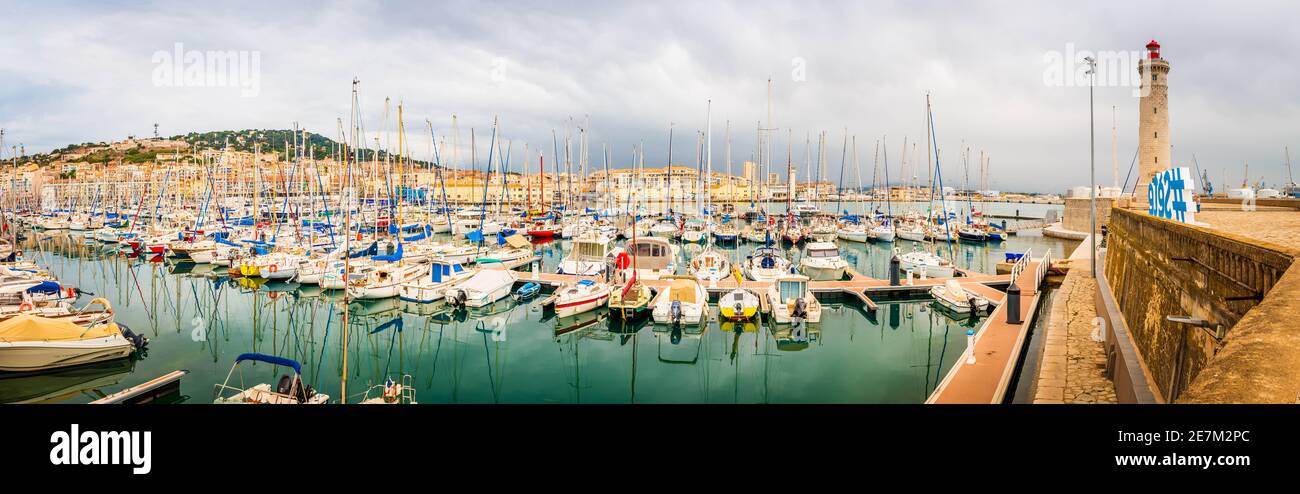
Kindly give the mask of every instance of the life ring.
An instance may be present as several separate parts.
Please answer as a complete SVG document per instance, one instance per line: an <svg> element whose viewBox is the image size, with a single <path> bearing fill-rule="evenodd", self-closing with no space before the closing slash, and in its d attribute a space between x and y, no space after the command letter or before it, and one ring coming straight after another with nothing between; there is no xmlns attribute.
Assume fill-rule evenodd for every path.
<svg viewBox="0 0 1300 494"><path fill-rule="evenodd" d="M65 288L66 292L66 297L69 298L76 298L76 289L73 287L67 287Z"/></svg>
<svg viewBox="0 0 1300 494"><path fill-rule="evenodd" d="M272 264L268 266L268 272L272 273L276 273L278 270L278 268L276 264Z"/></svg>
<svg viewBox="0 0 1300 494"><path fill-rule="evenodd" d="M25 301L21 303L19 307L19 311L24 311L22 312L33 310L33 305L29 302Z"/></svg>
<svg viewBox="0 0 1300 494"><path fill-rule="evenodd" d="M615 262L615 266L620 270L629 268L630 262L630 258L626 252L620 252L617 256Z"/></svg>

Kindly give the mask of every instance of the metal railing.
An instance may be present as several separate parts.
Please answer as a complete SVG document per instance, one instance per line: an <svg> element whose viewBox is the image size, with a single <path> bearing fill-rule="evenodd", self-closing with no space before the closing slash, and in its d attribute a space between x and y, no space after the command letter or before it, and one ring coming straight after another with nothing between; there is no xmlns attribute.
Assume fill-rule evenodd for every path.
<svg viewBox="0 0 1300 494"><path fill-rule="evenodd" d="M1028 249L1012 266L1010 276L1010 284L1013 285L1017 282L1019 276L1024 270L1032 256L1032 249Z"/></svg>

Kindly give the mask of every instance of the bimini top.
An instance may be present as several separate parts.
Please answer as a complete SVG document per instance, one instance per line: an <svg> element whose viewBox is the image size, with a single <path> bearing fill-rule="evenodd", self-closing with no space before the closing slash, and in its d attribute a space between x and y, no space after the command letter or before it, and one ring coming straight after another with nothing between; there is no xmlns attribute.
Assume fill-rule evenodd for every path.
<svg viewBox="0 0 1300 494"><path fill-rule="evenodd" d="M87 328L66 320L29 315L18 315L0 323L0 341L7 342L30 341L72 341L108 337L120 334L116 324L101 324Z"/></svg>
<svg viewBox="0 0 1300 494"><path fill-rule="evenodd" d="M275 365L281 365L290 367L294 369L296 373L301 374L301 368L300 363L292 359L257 353L242 353L236 359L236 363L247 360L259 361L269 363Z"/></svg>

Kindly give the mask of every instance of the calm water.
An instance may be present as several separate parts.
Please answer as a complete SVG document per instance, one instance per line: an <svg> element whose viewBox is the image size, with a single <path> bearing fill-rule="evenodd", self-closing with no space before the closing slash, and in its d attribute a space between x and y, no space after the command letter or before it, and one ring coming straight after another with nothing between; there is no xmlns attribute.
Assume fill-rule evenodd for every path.
<svg viewBox="0 0 1300 494"><path fill-rule="evenodd" d="M565 319L543 318L538 299L520 306L506 299L491 308L453 313L440 304L408 304L395 299L349 306L348 402L355 402L369 385L406 374L413 376L420 403L911 403L924 401L965 347L965 329L978 326L978 319L952 320L924 300L883 301L878 314L868 315L856 302L828 303L821 324L810 327L807 335L791 335L789 327L717 323L676 333L652 323L629 327L605 317L603 310ZM85 402L177 369L188 369L181 388L187 403L211 403L213 384L221 383L238 353L259 352L294 358L303 364L304 381L338 400L342 365L342 304L338 296L310 287L280 284L255 287L215 274L210 267L123 258L75 235L32 235L27 252L46 264L62 281L112 301L119 321L152 339L143 358L34 376L0 375L0 402L34 400ZM1005 251L1021 252L1029 247L1067 253L1074 244L1038 236L1016 236L1002 245L952 245L958 265L990 273ZM885 277L889 255L888 245L845 244L844 257L865 275ZM245 384L274 383L286 369L260 363L244 366ZM567 241L537 245L546 269L551 271L563 256ZM752 246L729 249L739 260ZM681 253L684 259L701 247L687 244ZM947 244L932 247L947 256ZM78 306L93 297L84 294Z"/></svg>

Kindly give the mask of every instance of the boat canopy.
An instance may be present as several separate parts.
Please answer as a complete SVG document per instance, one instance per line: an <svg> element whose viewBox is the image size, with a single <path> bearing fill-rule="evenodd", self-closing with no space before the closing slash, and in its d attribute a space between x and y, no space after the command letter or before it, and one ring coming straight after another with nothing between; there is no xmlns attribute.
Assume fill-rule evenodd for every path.
<svg viewBox="0 0 1300 494"><path fill-rule="evenodd" d="M0 323L0 342L37 341L73 341L107 337L120 334L116 324L102 324L91 327L84 327L67 320L28 315L18 315Z"/></svg>
<svg viewBox="0 0 1300 494"><path fill-rule="evenodd" d="M402 259L404 251L404 244L398 243L397 249L393 254L385 255L378 255L373 257L374 260L381 261L393 261L391 262L399 261Z"/></svg>
<svg viewBox="0 0 1300 494"><path fill-rule="evenodd" d="M527 247L531 245L530 241L525 238L524 236L516 234L510 236L505 239L506 243L512 248L523 248Z"/></svg>
<svg viewBox="0 0 1300 494"><path fill-rule="evenodd" d="M258 353L242 353L236 359L236 363L248 360L259 361L276 365L281 365L290 367L294 369L296 373L301 374L301 368L300 363L292 359Z"/></svg>
<svg viewBox="0 0 1300 494"><path fill-rule="evenodd" d="M698 303L696 299L696 290L698 286L697 282L691 279L679 279L673 279L670 289L670 301L679 301L686 304L694 304Z"/></svg>

